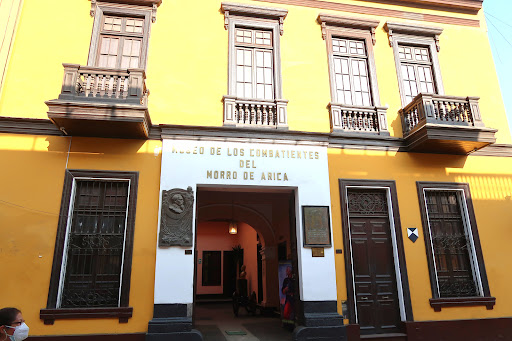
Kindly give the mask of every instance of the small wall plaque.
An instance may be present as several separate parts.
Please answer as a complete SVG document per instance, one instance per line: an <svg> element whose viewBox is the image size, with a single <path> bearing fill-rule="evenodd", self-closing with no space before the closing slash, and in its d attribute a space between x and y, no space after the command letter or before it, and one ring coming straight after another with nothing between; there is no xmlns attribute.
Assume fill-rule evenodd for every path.
<svg viewBox="0 0 512 341"><path fill-rule="evenodd" d="M409 228L407 228L407 233L410 240L414 243L419 237L418 231L417 228L411 227Z"/></svg>
<svg viewBox="0 0 512 341"><path fill-rule="evenodd" d="M331 246L330 231L329 206L302 206L303 212L303 217L304 239L303 245L306 247L318 247Z"/></svg>
<svg viewBox="0 0 512 341"><path fill-rule="evenodd" d="M324 248L320 247L313 247L311 248L312 252L312 257L324 257Z"/></svg>
<svg viewBox="0 0 512 341"><path fill-rule="evenodd" d="M162 191L161 218L159 240L158 246L192 246L192 225L194 194L190 185L186 190L177 188Z"/></svg>

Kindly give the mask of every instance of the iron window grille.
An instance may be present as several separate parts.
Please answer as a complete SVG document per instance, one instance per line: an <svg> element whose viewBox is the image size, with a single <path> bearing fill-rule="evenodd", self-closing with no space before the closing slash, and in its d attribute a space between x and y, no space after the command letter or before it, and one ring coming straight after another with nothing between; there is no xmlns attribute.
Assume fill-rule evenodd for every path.
<svg viewBox="0 0 512 341"><path fill-rule="evenodd" d="M118 317L120 322L127 322L132 315L133 308L129 306L129 298L136 204L137 200L138 172L75 170L66 170L53 262L47 305L45 309L41 309L40 316L46 324L53 324L55 319L84 318L107 318Z"/></svg>
<svg viewBox="0 0 512 341"><path fill-rule="evenodd" d="M471 227L466 218L466 208L461 198L461 190L425 190L425 196L431 243L431 251L433 255L437 285L438 297L465 297L482 296L482 285L480 279L478 265L475 258L475 251L471 236Z"/></svg>
<svg viewBox="0 0 512 341"><path fill-rule="evenodd" d="M122 269L126 235L126 224L129 196L130 180L105 180L74 178L73 200L71 204L65 254L57 307L65 308L84 307L117 307L120 303L120 288L122 284Z"/></svg>
<svg viewBox="0 0 512 341"><path fill-rule="evenodd" d="M432 292L432 297L429 301L434 311L441 311L443 307L460 306L485 306L488 310L493 309L497 299L491 296L478 231L469 185L465 183L437 182L417 182L418 195L420 205L424 237Z"/></svg>

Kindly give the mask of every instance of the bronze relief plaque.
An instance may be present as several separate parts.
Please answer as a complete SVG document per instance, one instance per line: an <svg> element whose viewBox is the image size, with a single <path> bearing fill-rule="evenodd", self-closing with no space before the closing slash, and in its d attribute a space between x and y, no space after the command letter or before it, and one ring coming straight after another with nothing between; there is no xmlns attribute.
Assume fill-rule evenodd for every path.
<svg viewBox="0 0 512 341"><path fill-rule="evenodd" d="M314 247L331 246L330 227L329 210L329 206L302 206L303 212L304 240L304 247Z"/></svg>
<svg viewBox="0 0 512 341"><path fill-rule="evenodd" d="M193 212L194 194L190 185L186 190L177 188L162 191L161 222L158 246L192 246L193 242L192 234Z"/></svg>

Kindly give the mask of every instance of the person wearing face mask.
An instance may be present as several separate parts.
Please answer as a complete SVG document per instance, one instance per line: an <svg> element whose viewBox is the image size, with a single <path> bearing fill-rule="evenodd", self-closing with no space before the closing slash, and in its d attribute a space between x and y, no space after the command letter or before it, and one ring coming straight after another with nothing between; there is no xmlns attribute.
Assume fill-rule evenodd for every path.
<svg viewBox="0 0 512 341"><path fill-rule="evenodd" d="M0 341L20 341L25 340L28 336L29 332L29 328L26 324L24 320L20 310L16 308L9 307L7 308L0 309Z"/></svg>

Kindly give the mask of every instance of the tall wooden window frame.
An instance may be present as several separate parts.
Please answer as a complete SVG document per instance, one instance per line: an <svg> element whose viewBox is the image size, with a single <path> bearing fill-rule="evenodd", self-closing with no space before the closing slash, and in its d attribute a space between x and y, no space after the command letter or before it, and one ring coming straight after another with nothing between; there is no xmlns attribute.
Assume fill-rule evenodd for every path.
<svg viewBox="0 0 512 341"><path fill-rule="evenodd" d="M99 66L101 43L102 37L119 37L121 42L118 47L118 51L122 55L118 55L115 69L120 69L123 50L123 42L127 39L136 39L141 41L141 47L139 65L137 68L145 69L147 62L147 54L151 23L155 19L154 15L154 11L151 7L133 6L122 6L114 4L106 4L102 3L96 5L94 13L94 20L88 59L88 66ZM123 19L123 28L126 20L131 19L143 20L142 34L125 32L116 32L104 30L105 17L114 17Z"/></svg>
<svg viewBox="0 0 512 341"><path fill-rule="evenodd" d="M429 270L432 293L430 304L436 311L440 311L443 307L456 306L473 306L484 305L488 309L493 309L496 299L491 296L484 263L471 196L469 184L465 183L421 182L417 182L417 187L422 219L423 231ZM470 245L469 256L472 263L472 269L479 295L474 297L440 297L438 285L434 246L433 246L431 230L427 207L426 191L444 191L457 192L460 203L460 211L468 241Z"/></svg>
<svg viewBox="0 0 512 341"><path fill-rule="evenodd" d="M404 65L404 61L400 59L400 48L404 46L415 48L423 48L428 50L430 58L429 66L430 64L433 79L435 94L444 95L444 90L438 56L440 49L439 37L442 32L442 28L412 25L400 23L387 22L384 28L388 31L389 43L393 50L400 94L402 106L404 107L411 102L406 94L404 83L404 77L402 73L402 65ZM418 93L421 93L417 73L416 75ZM428 65L423 62L413 62L414 65Z"/></svg>
<svg viewBox="0 0 512 341"><path fill-rule="evenodd" d="M55 247L47 305L46 309L41 309L40 316L46 324L53 324L55 319L84 318L95 318L118 317L119 321L125 323L132 316L133 308L129 306L129 297L133 248L133 240L138 182L138 172L103 171L83 170L66 170ZM73 216L73 207L76 191L76 180L84 180L113 181L129 181L128 199L125 230L125 236L118 305L113 307L60 308L60 297L66 269L66 263L67 241Z"/></svg>
<svg viewBox="0 0 512 341"><path fill-rule="evenodd" d="M380 106L380 98L376 74L376 69L373 48L375 41L375 29L378 25L378 21L373 21L355 18L335 17L321 14L317 20L322 23L322 31L323 37L326 41L329 66L330 85L332 104L361 106L368 107ZM369 104L346 103L337 96L337 91L335 61L336 57L345 57L351 59L364 60L367 72L369 91ZM358 54L334 52L333 47L333 40L340 39L350 41L362 42L364 45L364 55ZM350 73L351 92L354 91L353 81L354 75Z"/></svg>
<svg viewBox="0 0 512 341"><path fill-rule="evenodd" d="M270 101L283 100L282 89L281 66L280 43L280 37L283 33L283 21L287 13L285 10L254 6L226 3L222 3L222 7L225 17L225 27L228 31L228 96L233 96L237 98L248 100L266 100L263 98L246 98L240 97L237 93L237 75L236 71L237 65L237 55L236 57L237 46L242 46L236 40L236 33L237 29L245 29L272 32L273 70L273 97Z"/></svg>

